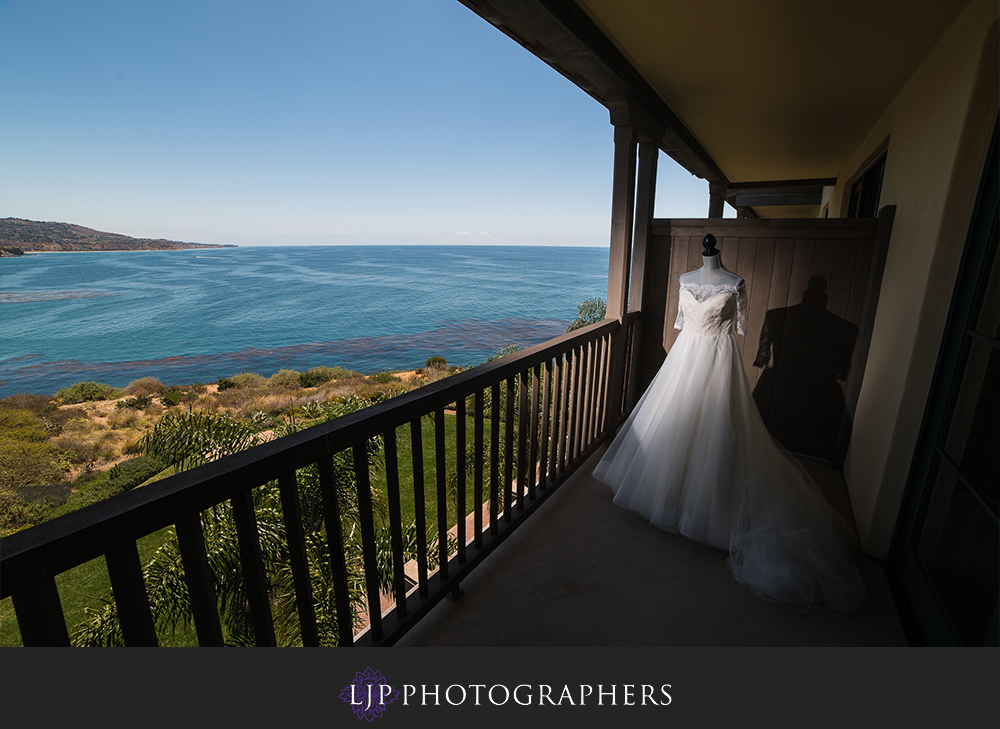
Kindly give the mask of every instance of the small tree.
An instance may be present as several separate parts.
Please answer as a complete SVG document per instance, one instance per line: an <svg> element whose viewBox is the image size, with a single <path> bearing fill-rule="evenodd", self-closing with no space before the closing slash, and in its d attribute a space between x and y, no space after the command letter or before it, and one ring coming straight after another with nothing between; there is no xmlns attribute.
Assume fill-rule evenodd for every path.
<svg viewBox="0 0 1000 729"><path fill-rule="evenodd" d="M599 322L606 318L606 302L602 299L598 297L585 300L578 306L577 317L570 325L567 329L567 332L582 328L591 324Z"/></svg>

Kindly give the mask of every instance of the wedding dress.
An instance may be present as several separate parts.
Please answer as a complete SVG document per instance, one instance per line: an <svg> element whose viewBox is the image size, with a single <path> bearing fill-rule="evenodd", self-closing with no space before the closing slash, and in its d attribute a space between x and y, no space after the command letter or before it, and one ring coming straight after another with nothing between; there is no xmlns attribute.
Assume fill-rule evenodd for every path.
<svg viewBox="0 0 1000 729"><path fill-rule="evenodd" d="M745 335L747 302L744 282L734 277L739 283L716 285L681 283L675 328L681 329L661 368L593 473L615 491L614 502L639 513L656 526L729 551L727 562L735 578L760 597L799 613L824 600L832 609L853 610L866 603L868 595L849 551L856 538L847 523L829 506L818 487L797 463L778 448L759 415L746 377L734 329Z"/></svg>

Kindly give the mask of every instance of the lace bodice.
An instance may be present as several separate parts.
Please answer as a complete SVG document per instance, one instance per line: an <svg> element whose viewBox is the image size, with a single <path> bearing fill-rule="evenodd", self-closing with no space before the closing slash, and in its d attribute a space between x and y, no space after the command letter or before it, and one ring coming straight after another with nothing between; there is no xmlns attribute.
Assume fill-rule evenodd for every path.
<svg viewBox="0 0 1000 729"><path fill-rule="evenodd" d="M682 330L701 335L716 335L732 333L735 321L737 334L745 335L747 330L747 296L744 283L741 279L736 285L727 284L715 285L681 284L678 303L678 311L674 329Z"/></svg>

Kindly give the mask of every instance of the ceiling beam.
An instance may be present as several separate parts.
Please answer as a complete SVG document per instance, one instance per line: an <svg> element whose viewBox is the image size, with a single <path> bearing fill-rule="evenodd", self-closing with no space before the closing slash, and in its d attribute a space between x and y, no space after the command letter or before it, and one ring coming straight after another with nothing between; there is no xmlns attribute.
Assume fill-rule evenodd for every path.
<svg viewBox="0 0 1000 729"><path fill-rule="evenodd" d="M693 174L711 182L728 184L729 180L708 152L674 112L587 14L572 0L458 0L463 4L551 66L609 109L624 97L633 99L657 121L648 129L638 128L646 136L661 135L654 140L660 149Z"/></svg>
<svg viewBox="0 0 1000 729"><path fill-rule="evenodd" d="M823 186L804 186L796 187L742 189L728 189L725 200L730 205L734 207L812 205L818 205L822 202Z"/></svg>
<svg viewBox="0 0 1000 729"><path fill-rule="evenodd" d="M787 188L794 187L814 187L835 186L837 182L837 178L816 178L812 179L782 180L742 182L732 182L728 185L730 190L752 189Z"/></svg>

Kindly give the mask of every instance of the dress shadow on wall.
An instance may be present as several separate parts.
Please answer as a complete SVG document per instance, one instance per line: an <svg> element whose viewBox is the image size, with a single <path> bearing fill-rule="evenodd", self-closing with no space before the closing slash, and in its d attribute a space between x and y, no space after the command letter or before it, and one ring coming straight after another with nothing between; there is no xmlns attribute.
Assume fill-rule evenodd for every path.
<svg viewBox="0 0 1000 729"><path fill-rule="evenodd" d="M841 421L847 414L842 383L847 380L858 335L858 327L827 310L827 281L821 277L812 277L799 304L767 311L760 335L758 350L753 366L762 369L753 393L759 411L770 432L780 443L793 452L828 459L832 457Z"/></svg>

